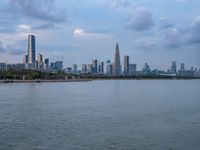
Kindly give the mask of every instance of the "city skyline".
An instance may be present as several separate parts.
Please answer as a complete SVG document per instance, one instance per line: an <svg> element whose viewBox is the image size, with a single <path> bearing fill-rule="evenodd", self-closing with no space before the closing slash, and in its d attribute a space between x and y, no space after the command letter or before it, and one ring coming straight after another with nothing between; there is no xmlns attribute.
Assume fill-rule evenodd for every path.
<svg viewBox="0 0 200 150"><path fill-rule="evenodd" d="M177 63L176 61L172 61L172 63L171 67L166 70L160 70L160 68L156 68L152 69L152 68L146 61L144 66L141 70L137 68L137 64L131 64L129 60L129 56L127 55L124 56L124 66L122 70L120 51L120 50L118 42L116 44L114 54L114 61L109 60L108 59L106 64L102 61L95 59L92 60L92 63L86 64L82 64L82 66L81 70L79 69L77 64L73 64L73 66L69 66L65 68L64 69L63 62L64 61L60 61L50 62L48 58L44 56L40 53L37 54L37 58L36 60L36 55L37 51L35 47L36 43L36 36L34 35L28 35L27 46L28 44L28 50L27 54L24 55L23 59L23 63L19 63L9 64L1 62L0 63L0 71L8 71L12 70L15 71L32 70L45 72L58 73L59 71L63 71L66 73L76 75L89 75L109 77L109 76L116 77L122 76L127 77L133 76L135 77L146 76L150 77L151 76L157 76L157 77L161 76L176 77L174 76L181 77L199 77L200 75L200 68L194 68L193 66L189 69L185 69L185 63L180 63L180 68L177 67Z"/></svg>
<svg viewBox="0 0 200 150"><path fill-rule="evenodd" d="M39 0L33 1L7 0L1 0L0 12L2 16L0 28L0 60L4 62L11 63L21 62L21 58L27 51L27 35L32 34L37 36L37 46L36 44L37 53L41 53L52 60L64 60L64 67L71 66L75 63L80 64L84 63L89 64L91 60L96 59L102 61L113 60L113 45L118 41L120 44L122 58L126 55L130 56L130 63L137 64L139 69L143 68L145 62L148 62L151 66L165 70L169 68L172 61L176 61L182 63L184 62L186 68L193 66L198 69L200 65L199 57L200 55L199 36L200 12L197 6L200 2L184 0L169 0L168 2L156 1L150 2L146 0L142 1L122 1L106 0L68 1L51 1ZM47 13L50 9L53 13ZM180 19L184 16L184 20ZM169 13L168 8L171 10ZM28 11L26 8L30 8Z"/></svg>
<svg viewBox="0 0 200 150"><path fill-rule="evenodd" d="M189 67L191 68L186 68L184 62L180 63L180 68L177 67L177 63L176 61L172 61L172 63L171 67L167 68L167 70L162 70L159 68L155 68L151 66L146 62L145 62L143 67L139 70L137 64L131 64L130 61L128 54L124 56L124 63L121 64L120 55L120 50L118 42L116 43L113 62L109 59L105 65L105 61L100 61L96 59L92 59L92 64L82 64L81 68L78 67L80 64L73 63L72 67L68 66L64 67L63 65L63 61L57 60L53 62L53 61L50 62L48 57L44 57L43 54L39 53L37 54L35 46L36 44L36 36L34 35L30 35L29 33L27 42L28 48L27 54L24 54L22 61L22 63L16 63L8 64L4 62L0 62L0 70L7 70L11 69L18 70L29 69L34 70L47 71L47 72L63 70L69 73L73 73L77 74L82 73L88 73L96 75L102 74L106 75L119 76L142 75L140 74L147 75L153 74L157 75L161 74L189 76L200 76L198 75L200 72L200 68L196 68L192 66ZM36 53L37 55L37 60L36 57Z"/></svg>

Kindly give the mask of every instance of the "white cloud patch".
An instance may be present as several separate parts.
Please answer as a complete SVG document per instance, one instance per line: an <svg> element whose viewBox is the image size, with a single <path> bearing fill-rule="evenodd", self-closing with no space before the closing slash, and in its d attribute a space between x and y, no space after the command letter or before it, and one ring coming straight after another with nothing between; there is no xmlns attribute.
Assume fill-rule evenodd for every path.
<svg viewBox="0 0 200 150"><path fill-rule="evenodd" d="M17 24L17 29L26 30L30 30L32 27L30 25L26 24L19 24L18 26Z"/></svg>
<svg viewBox="0 0 200 150"><path fill-rule="evenodd" d="M108 34L99 33L91 32L85 30L81 28L75 28L73 32L73 36L79 38L88 38L92 39L92 38L96 39L97 38L109 38L112 36Z"/></svg>
<svg viewBox="0 0 200 150"><path fill-rule="evenodd" d="M77 37L83 36L86 35L85 31L84 30L80 28L76 28L73 33L74 36Z"/></svg>

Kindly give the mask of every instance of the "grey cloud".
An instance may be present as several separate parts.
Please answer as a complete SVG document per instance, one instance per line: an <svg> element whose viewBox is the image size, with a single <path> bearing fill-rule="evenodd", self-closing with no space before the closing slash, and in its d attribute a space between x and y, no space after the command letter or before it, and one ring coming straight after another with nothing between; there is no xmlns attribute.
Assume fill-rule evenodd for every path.
<svg viewBox="0 0 200 150"><path fill-rule="evenodd" d="M160 22L161 20L160 27L159 27L161 30L174 27L173 21L172 23L169 18L161 18Z"/></svg>
<svg viewBox="0 0 200 150"><path fill-rule="evenodd" d="M189 38L189 42L195 44L200 44L200 16L196 18L195 18L190 28L189 33L190 34Z"/></svg>
<svg viewBox="0 0 200 150"><path fill-rule="evenodd" d="M0 52L7 52L12 55L21 55L25 53L25 50L21 49L23 48L15 45L7 44L5 45L1 40L0 42Z"/></svg>
<svg viewBox="0 0 200 150"><path fill-rule="evenodd" d="M10 0L9 6L16 14L16 12L20 15L22 15L26 17L29 17L41 20L53 22L61 22L65 21L67 17L66 14L65 10L56 10L56 9L53 2L55 1L51 0L16 0Z"/></svg>
<svg viewBox="0 0 200 150"><path fill-rule="evenodd" d="M38 25L34 27L32 28L34 29L46 29L51 28L55 26L53 23L45 23L43 24Z"/></svg>
<svg viewBox="0 0 200 150"><path fill-rule="evenodd" d="M154 24L153 20L153 16L152 14L147 8L143 7L138 7L133 13L130 20L129 19L128 27L134 30L142 31L150 29Z"/></svg>
<svg viewBox="0 0 200 150"><path fill-rule="evenodd" d="M163 46L165 46L167 48L176 48L181 46L184 45L184 40L182 34L183 34L180 30L180 29L174 27L170 27L170 28L165 29L167 30L162 31L160 37L161 41L160 41Z"/></svg>
<svg viewBox="0 0 200 150"><path fill-rule="evenodd" d="M7 49L6 49L9 54L14 55L21 55L26 53L25 49L24 51L23 49L20 45L20 47L15 45L7 45Z"/></svg>
<svg viewBox="0 0 200 150"><path fill-rule="evenodd" d="M116 10L120 9L126 12L129 16L129 18L127 24L126 24L128 28L135 30L140 31L148 30L149 29L154 25L153 16L152 12L147 8L143 6L140 6L134 5L134 3L130 1L112 0L106 0L106 1L111 7L116 9Z"/></svg>
<svg viewBox="0 0 200 150"><path fill-rule="evenodd" d="M1 6L0 7L1 17L3 14L7 16L4 24L9 24L14 21L14 24L18 24L24 21L25 19L27 23L27 20L34 24L39 24L39 27L43 29L47 28L52 27L56 24L65 22L68 19L66 10L64 9L59 9L55 6L54 1L55 0L9 0L7 3ZM43 22L42 24L40 23Z"/></svg>
<svg viewBox="0 0 200 150"><path fill-rule="evenodd" d="M62 55L56 55L52 57L51 60L55 61L60 60L58 61L63 61L64 60L64 56Z"/></svg>
<svg viewBox="0 0 200 150"><path fill-rule="evenodd" d="M185 27L179 28L177 27L167 19L167 21L162 22L162 26L155 31L155 34L149 37L144 37L140 38L139 42L136 43L138 48L143 49L155 49L153 50L159 49L157 50L164 49L168 50L179 49L177 50L186 49L196 49L196 50L200 49L200 17L198 17L194 19L194 20L191 24Z"/></svg>
<svg viewBox="0 0 200 150"><path fill-rule="evenodd" d="M9 18L9 19L2 18L3 16L2 17L3 13L2 15L0 10L0 18L1 16L0 23L0 33L14 33L15 31L15 21L14 20Z"/></svg>
<svg viewBox="0 0 200 150"><path fill-rule="evenodd" d="M16 49L8 49L10 50L8 52L12 55L20 55L25 54L25 51L24 50Z"/></svg>
<svg viewBox="0 0 200 150"><path fill-rule="evenodd" d="M193 22L189 25L188 26L181 29L179 28L174 28L176 27L169 28L164 30L164 41L167 41L166 44L172 48L187 46L193 47L197 49L199 49L200 47L200 16L196 18L195 18Z"/></svg>
<svg viewBox="0 0 200 150"><path fill-rule="evenodd" d="M112 0L106 0L106 3L112 7L115 8L125 8L133 6L131 5L133 4L128 1Z"/></svg>
<svg viewBox="0 0 200 150"><path fill-rule="evenodd" d="M1 40L0 43L0 52L6 52L6 48L3 46L3 42Z"/></svg>
<svg viewBox="0 0 200 150"><path fill-rule="evenodd" d="M148 49L155 50L161 50L159 49L167 50L171 50L182 47L184 44L185 46L184 40L186 40L182 37L183 35L177 28L173 27L174 28L169 28L161 30L160 29L156 31L156 33L152 36L148 37L144 37L139 40L139 43L137 40L137 47L144 50L150 50Z"/></svg>

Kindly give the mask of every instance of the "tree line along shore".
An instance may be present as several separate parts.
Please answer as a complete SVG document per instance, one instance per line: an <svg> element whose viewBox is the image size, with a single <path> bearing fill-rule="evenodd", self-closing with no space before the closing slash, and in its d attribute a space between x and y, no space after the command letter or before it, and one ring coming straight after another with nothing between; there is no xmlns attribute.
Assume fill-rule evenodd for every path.
<svg viewBox="0 0 200 150"><path fill-rule="evenodd" d="M87 80L109 79L139 79L137 80L144 79L198 79L200 78L190 77L173 76L149 75L131 76L114 76L102 75L82 74L70 74L63 71L53 72L48 72L33 70L22 70L18 71L14 70L8 70L4 71L0 71L0 78L1 82L5 81L15 82L24 80L22 81L26 82L31 81L37 82L35 81L42 82L51 82L55 81L59 82L64 81Z"/></svg>

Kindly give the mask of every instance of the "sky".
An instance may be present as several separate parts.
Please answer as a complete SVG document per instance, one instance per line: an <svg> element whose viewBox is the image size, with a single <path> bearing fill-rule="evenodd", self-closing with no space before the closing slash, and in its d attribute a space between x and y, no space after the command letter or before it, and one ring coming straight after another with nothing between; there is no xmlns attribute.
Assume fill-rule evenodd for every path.
<svg viewBox="0 0 200 150"><path fill-rule="evenodd" d="M114 50L117 41L119 43L122 65L124 55L129 55L130 59L130 63L136 63L139 70L143 67L145 62L148 62L152 69L158 68L164 70L170 68L172 61L177 61L178 68L180 63L184 62L187 70L191 67L200 68L200 0L108 0L0 0L0 62L15 63L21 63L24 55L27 53L27 40L28 34L34 34L36 37L36 54L41 53L46 58L50 58L50 61L63 60L65 68L77 63L80 69L81 64L87 64L91 63L93 59L98 59L99 61L114 60Z"/></svg>

